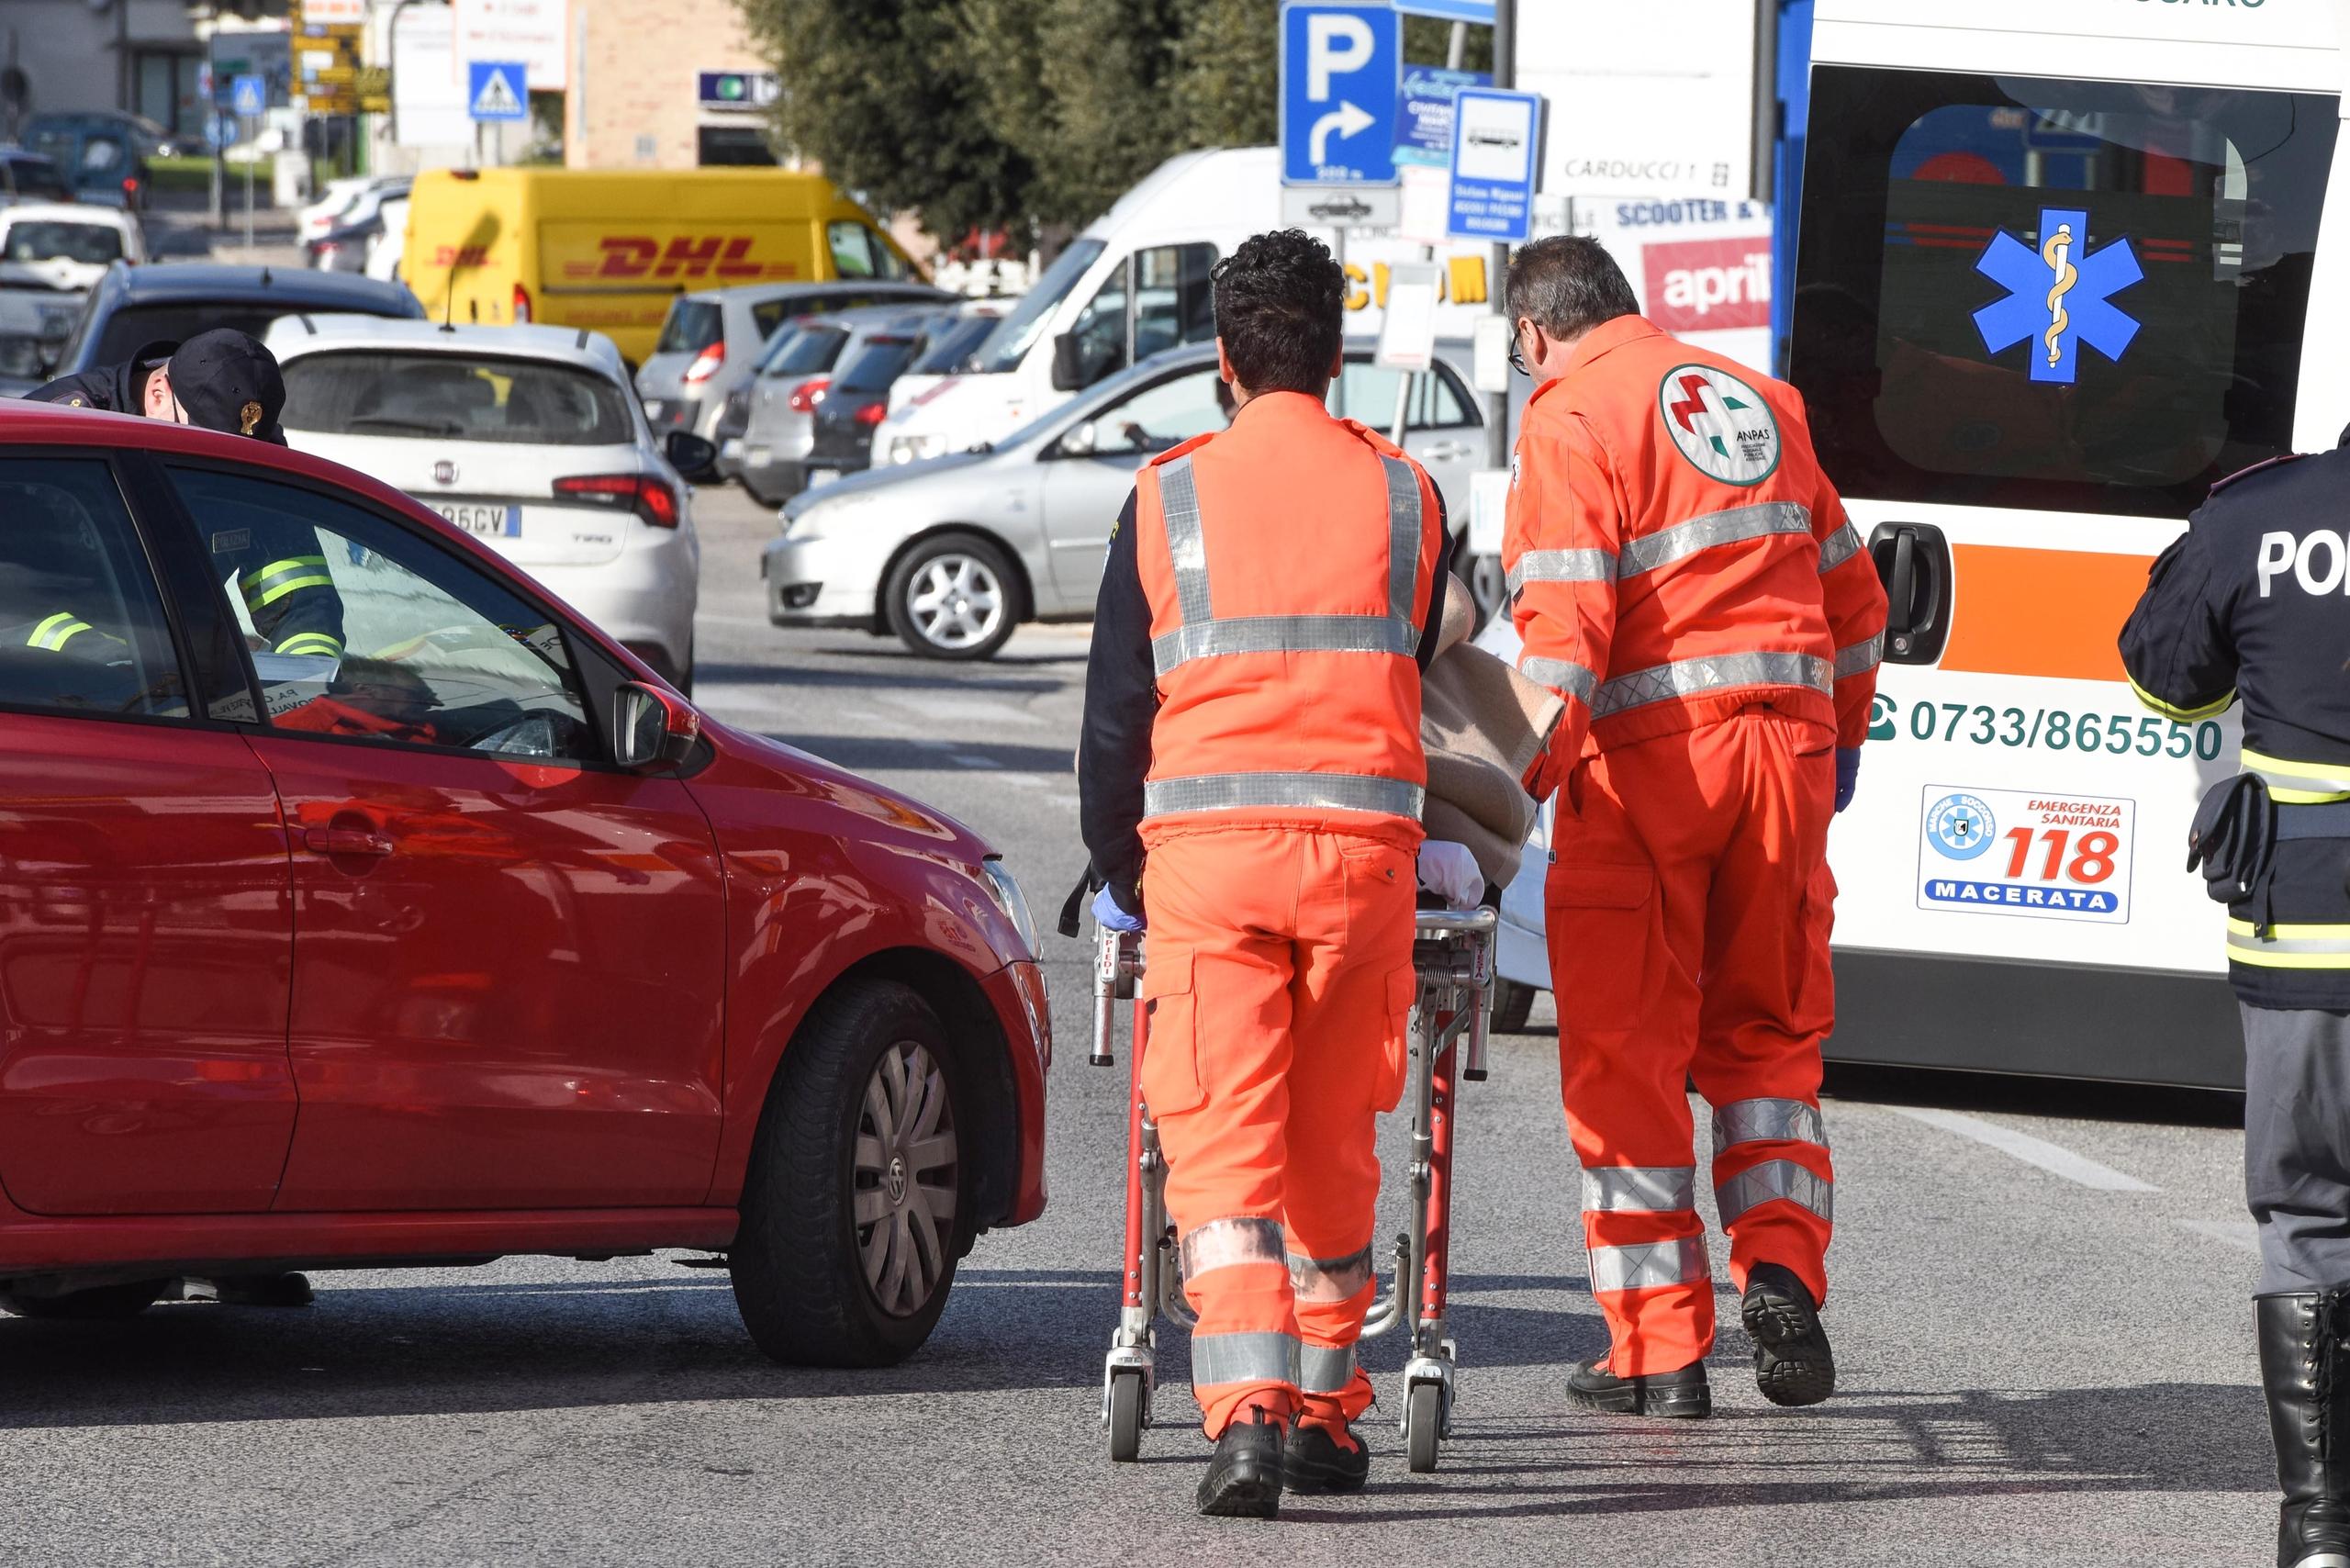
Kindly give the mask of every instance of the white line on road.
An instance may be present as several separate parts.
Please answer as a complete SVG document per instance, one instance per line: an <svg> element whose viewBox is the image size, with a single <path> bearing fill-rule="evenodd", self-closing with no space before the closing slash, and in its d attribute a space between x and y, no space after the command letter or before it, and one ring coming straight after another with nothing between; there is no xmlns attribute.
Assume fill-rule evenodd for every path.
<svg viewBox="0 0 2350 1568"><path fill-rule="evenodd" d="M967 694L935 696L914 692L893 692L884 695L885 701L934 722L979 724L1010 723L1034 725L1042 722L1037 716L1010 704Z"/></svg>
<svg viewBox="0 0 2350 1568"><path fill-rule="evenodd" d="M1889 1106L1886 1109L1999 1149L2012 1157L2089 1188L2110 1191L2155 1192L2160 1189L2049 1141L1978 1117L1945 1110L1922 1107Z"/></svg>
<svg viewBox="0 0 2350 1568"><path fill-rule="evenodd" d="M979 769L998 770L1001 765L990 758L967 753L949 754L948 760L967 767Z"/></svg>

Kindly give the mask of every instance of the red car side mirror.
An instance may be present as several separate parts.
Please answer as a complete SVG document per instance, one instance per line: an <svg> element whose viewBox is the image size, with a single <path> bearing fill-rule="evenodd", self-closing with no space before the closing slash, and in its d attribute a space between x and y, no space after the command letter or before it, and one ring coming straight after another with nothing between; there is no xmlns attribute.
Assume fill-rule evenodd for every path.
<svg viewBox="0 0 2350 1568"><path fill-rule="evenodd" d="M700 715L682 699L649 684L632 682L622 685L615 694L613 733L616 763L628 771L647 774L673 771L688 761L699 738Z"/></svg>

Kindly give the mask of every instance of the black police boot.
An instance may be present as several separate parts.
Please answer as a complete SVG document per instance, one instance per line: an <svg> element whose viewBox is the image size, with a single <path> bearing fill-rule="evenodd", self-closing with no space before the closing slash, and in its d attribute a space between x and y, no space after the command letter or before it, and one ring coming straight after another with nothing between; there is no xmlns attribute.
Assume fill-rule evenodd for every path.
<svg viewBox="0 0 2350 1568"><path fill-rule="evenodd" d="M310 1305L314 1298L308 1281L302 1273L290 1272L217 1276L212 1281L218 1300L221 1305L268 1307L296 1307Z"/></svg>
<svg viewBox="0 0 2350 1568"><path fill-rule="evenodd" d="M1299 1422L1292 1430L1285 1455L1286 1485L1292 1493L1351 1493L1361 1489L1367 1478L1371 1460L1367 1448L1349 1425L1335 1432L1321 1422Z"/></svg>
<svg viewBox="0 0 2350 1568"><path fill-rule="evenodd" d="M1197 1506L1203 1516L1276 1518L1284 1481L1285 1424L1259 1406L1249 1406L1228 1425L1217 1439L1214 1455L1197 1491Z"/></svg>
<svg viewBox="0 0 2350 1568"><path fill-rule="evenodd" d="M1758 1386L1766 1398L1782 1406L1805 1406L1823 1402L1834 1392L1835 1372L1831 1350L1810 1292L1792 1271L1775 1263L1755 1263L1741 1302L1741 1320L1755 1344L1754 1366Z"/></svg>
<svg viewBox="0 0 2350 1568"><path fill-rule="evenodd" d="M2259 1354L2281 1489L2277 1561L2280 1568L2350 1568L2350 1350L2340 1338L2350 1292L2337 1291L2255 1296Z"/></svg>
<svg viewBox="0 0 2350 1568"><path fill-rule="evenodd" d="M1585 1408L1603 1413L1691 1419L1707 1417L1711 1412L1710 1391L1703 1361L1673 1372L1619 1378L1596 1361L1575 1363L1569 1373L1568 1396Z"/></svg>

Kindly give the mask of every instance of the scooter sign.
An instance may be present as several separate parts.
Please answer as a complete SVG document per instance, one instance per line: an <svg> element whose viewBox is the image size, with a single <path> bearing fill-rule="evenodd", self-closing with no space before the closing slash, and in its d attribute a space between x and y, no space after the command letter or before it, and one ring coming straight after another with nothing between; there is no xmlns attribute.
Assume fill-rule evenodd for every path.
<svg viewBox="0 0 2350 1568"><path fill-rule="evenodd" d="M2123 799L1930 785L1923 791L1918 886L1920 909L2125 924L2129 916L2135 802Z"/></svg>

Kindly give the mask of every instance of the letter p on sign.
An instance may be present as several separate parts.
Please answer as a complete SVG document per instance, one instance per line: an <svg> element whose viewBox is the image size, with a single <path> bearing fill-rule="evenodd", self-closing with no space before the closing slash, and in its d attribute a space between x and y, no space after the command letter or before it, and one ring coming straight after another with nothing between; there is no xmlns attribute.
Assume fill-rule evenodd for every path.
<svg viewBox="0 0 2350 1568"><path fill-rule="evenodd" d="M1376 45L1371 27L1358 17L1341 14L1316 14L1306 19L1308 102L1326 102L1332 97L1331 77L1358 72L1371 62Z"/></svg>

